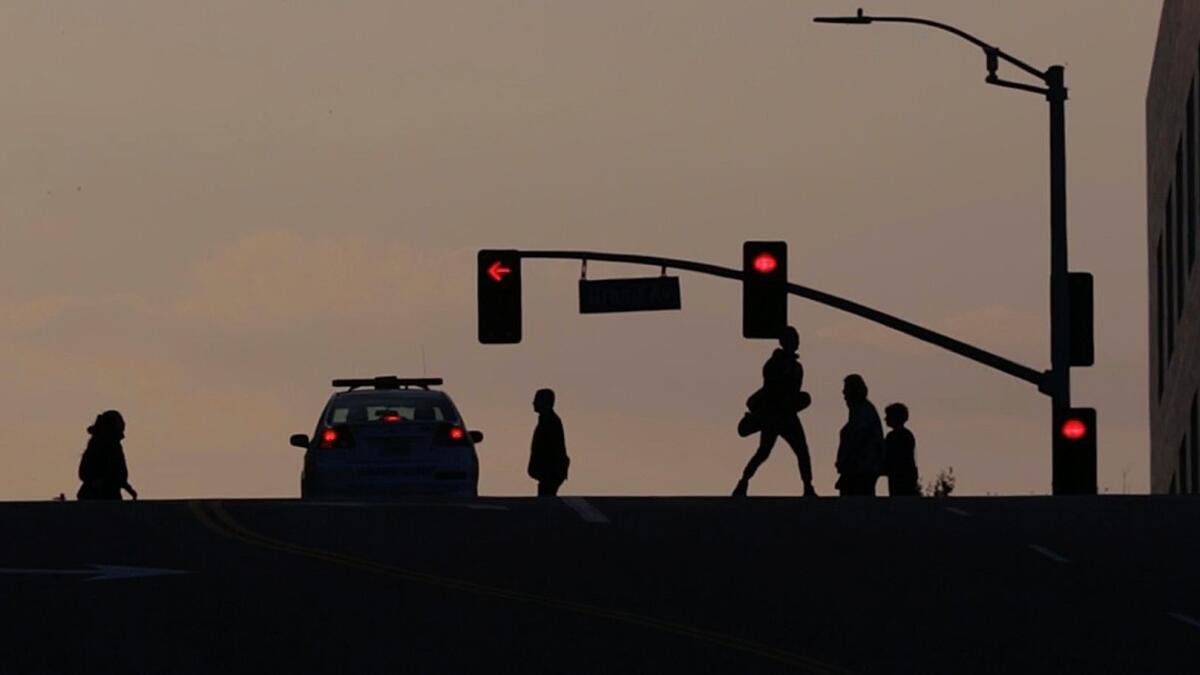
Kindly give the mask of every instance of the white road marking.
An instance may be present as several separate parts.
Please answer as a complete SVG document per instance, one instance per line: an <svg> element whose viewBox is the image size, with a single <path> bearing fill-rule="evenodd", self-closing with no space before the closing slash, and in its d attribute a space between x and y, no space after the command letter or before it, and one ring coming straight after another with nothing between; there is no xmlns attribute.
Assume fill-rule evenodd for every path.
<svg viewBox="0 0 1200 675"><path fill-rule="evenodd" d="M592 523L610 523L611 521L601 512L594 506L581 497L566 497L561 500L575 511L584 521Z"/></svg>
<svg viewBox="0 0 1200 675"><path fill-rule="evenodd" d="M6 568L0 568L0 574L23 575L82 576L88 576L82 581L104 581L170 575L189 574L191 571L114 565L91 564L89 569L66 570L60 569Z"/></svg>
<svg viewBox="0 0 1200 675"><path fill-rule="evenodd" d="M971 513L963 509L956 507L946 507L946 510L957 515L964 517L970 517L973 515Z"/></svg>
<svg viewBox="0 0 1200 675"><path fill-rule="evenodd" d="M1070 560L1042 546L1030 543L1029 548L1055 562L1062 564L1070 564Z"/></svg>
<svg viewBox="0 0 1200 675"><path fill-rule="evenodd" d="M1178 612L1170 612L1168 615L1182 622L1190 625L1200 630L1200 621Z"/></svg>

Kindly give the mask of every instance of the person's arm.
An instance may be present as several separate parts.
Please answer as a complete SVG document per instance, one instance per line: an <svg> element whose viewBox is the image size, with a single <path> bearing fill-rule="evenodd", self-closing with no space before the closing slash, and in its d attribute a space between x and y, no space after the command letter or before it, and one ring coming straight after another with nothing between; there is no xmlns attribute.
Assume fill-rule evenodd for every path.
<svg viewBox="0 0 1200 675"><path fill-rule="evenodd" d="M532 436L530 456L527 472L530 478L540 481L543 473L543 460L545 449L545 432L542 419L539 415L539 419Z"/></svg>
<svg viewBox="0 0 1200 675"><path fill-rule="evenodd" d="M916 471L915 448L915 437L910 431L906 430L906 433L901 437L902 457L907 464L906 468Z"/></svg>
<svg viewBox="0 0 1200 675"><path fill-rule="evenodd" d="M119 450L117 456L116 467L116 482L120 485L120 489L124 489L131 497L135 502L137 499L137 492L131 485L128 480L128 470L125 456L123 450Z"/></svg>
<svg viewBox="0 0 1200 675"><path fill-rule="evenodd" d="M95 472L94 467L94 456L86 451L82 455L78 471L78 477L80 481L86 483L92 480Z"/></svg>
<svg viewBox="0 0 1200 675"><path fill-rule="evenodd" d="M566 451L564 429L560 418L555 414L547 434L550 447L547 448L547 470L552 474L548 477L553 480L565 481L567 477L569 460Z"/></svg>
<svg viewBox="0 0 1200 675"><path fill-rule="evenodd" d="M871 461L870 454L871 432L865 406L858 406L850 413L848 421L843 429L844 433L842 439L844 451L839 453L839 459L843 472L858 473L865 471Z"/></svg>
<svg viewBox="0 0 1200 675"><path fill-rule="evenodd" d="M554 438L555 448L559 454L566 456L565 432L560 418L555 417L554 434Z"/></svg>
<svg viewBox="0 0 1200 675"><path fill-rule="evenodd" d="M847 454L851 432L850 429L852 422L852 417L841 429L839 433L839 442L836 456L835 467L839 474L847 471L848 467L848 459Z"/></svg>

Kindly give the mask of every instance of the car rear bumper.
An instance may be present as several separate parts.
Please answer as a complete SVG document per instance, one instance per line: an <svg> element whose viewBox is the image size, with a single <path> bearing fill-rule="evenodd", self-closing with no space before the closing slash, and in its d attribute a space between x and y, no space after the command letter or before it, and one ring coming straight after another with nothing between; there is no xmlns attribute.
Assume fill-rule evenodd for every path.
<svg viewBox="0 0 1200 675"><path fill-rule="evenodd" d="M319 470L307 472L302 481L302 497L306 499L348 499L397 497L419 495L470 496L477 495L478 473L448 467L430 468L422 470L388 467L351 468L332 471Z"/></svg>

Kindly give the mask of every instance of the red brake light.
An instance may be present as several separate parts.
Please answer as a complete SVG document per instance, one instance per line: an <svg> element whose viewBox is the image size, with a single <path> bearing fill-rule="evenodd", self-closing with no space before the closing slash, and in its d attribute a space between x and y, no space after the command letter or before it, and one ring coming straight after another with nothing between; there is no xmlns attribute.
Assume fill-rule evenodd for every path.
<svg viewBox="0 0 1200 675"><path fill-rule="evenodd" d="M328 449L345 448L354 447L353 438L348 429L328 428L321 432L319 447L322 449Z"/></svg>
<svg viewBox="0 0 1200 675"><path fill-rule="evenodd" d="M398 415L387 415L382 418L384 422L397 422L401 421L401 417Z"/></svg>
<svg viewBox="0 0 1200 675"><path fill-rule="evenodd" d="M449 432L449 436L451 440L462 440L465 436L465 432L461 428L457 427L452 427Z"/></svg>

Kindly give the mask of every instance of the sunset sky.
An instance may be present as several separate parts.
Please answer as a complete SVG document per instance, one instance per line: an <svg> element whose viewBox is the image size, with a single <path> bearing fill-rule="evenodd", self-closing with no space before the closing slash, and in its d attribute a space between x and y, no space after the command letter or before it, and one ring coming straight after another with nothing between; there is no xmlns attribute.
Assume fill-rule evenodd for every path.
<svg viewBox="0 0 1200 675"><path fill-rule="evenodd" d="M43 499L78 488L75 472L93 416L110 407L125 413L131 480L144 498L298 496L302 451L287 445L291 433L311 433L334 378L382 374L442 376L470 427L482 430L480 491L489 494L531 494L526 471L534 389L556 388L573 467L562 494L721 494L730 492L755 444L734 429L772 345L740 336L740 287L731 281L682 273L682 312L588 316L577 314L577 262L525 261L525 342L515 347L476 343L474 259L479 248L577 248L678 257L737 267L744 239L786 239L792 281L862 302L1042 369L1049 367L1047 105L1038 96L986 86L983 54L949 35L913 26L822 27L811 16L854 12L856 3L788 0L441 0L330 3L10 0L0 5L0 361L5 376L0 401L0 499ZM1095 274L1097 366L1075 370L1075 403L1099 409L1100 491L1145 492L1148 472L1144 100L1160 7L1158 2L879 0L868 13L921 15L955 24L1040 67L1066 63L1071 267ZM832 494L843 376L861 372L875 404L907 403L923 479L953 465L961 494L1050 492L1049 401L1031 385L848 315L794 298L790 307L813 404L804 414L819 492ZM802 486L791 453L782 444L751 484L751 494L798 494ZM592 264L588 278L657 274L657 268Z"/></svg>

